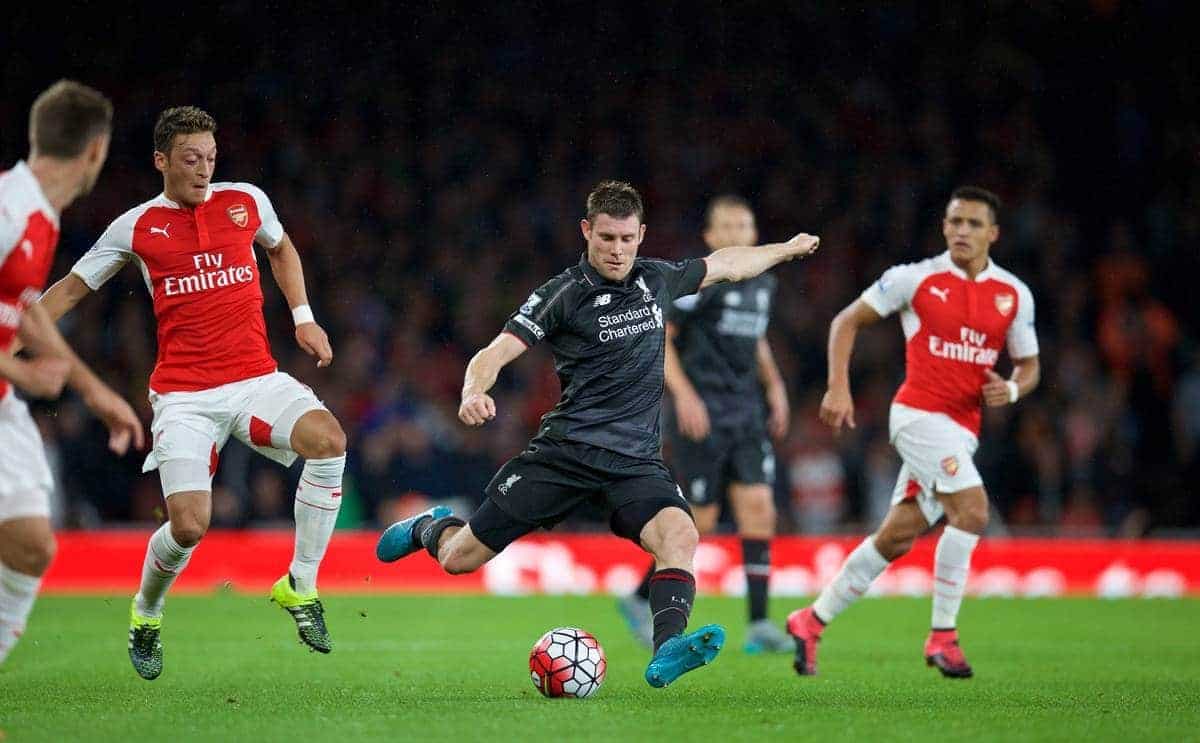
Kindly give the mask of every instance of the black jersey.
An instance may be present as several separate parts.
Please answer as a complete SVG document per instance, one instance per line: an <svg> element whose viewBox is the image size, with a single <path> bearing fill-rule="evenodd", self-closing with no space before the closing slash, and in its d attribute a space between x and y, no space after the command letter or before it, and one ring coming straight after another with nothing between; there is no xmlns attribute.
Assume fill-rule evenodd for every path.
<svg viewBox="0 0 1200 743"><path fill-rule="evenodd" d="M708 268L702 258L674 262L638 257L627 278L620 282L606 280L587 262L586 253L577 264L540 286L508 320L504 329L531 347L543 339L551 345L562 390L560 402L543 417L538 435L558 440L577 441L642 459L658 459L661 451L660 420L664 381L665 328L663 310L678 298L697 292Z"/></svg>
<svg viewBox="0 0 1200 743"><path fill-rule="evenodd" d="M684 372L705 403L713 426L734 427L764 424L765 408L758 371L757 344L767 331L776 284L775 276L765 273L749 280L714 285L697 294L680 298L668 308L667 319L678 328L675 343Z"/></svg>

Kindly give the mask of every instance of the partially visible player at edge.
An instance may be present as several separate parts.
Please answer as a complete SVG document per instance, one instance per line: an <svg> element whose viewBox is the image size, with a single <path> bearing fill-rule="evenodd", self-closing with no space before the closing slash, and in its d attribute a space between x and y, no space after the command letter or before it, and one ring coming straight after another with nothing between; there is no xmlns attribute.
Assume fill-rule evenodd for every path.
<svg viewBox="0 0 1200 743"><path fill-rule="evenodd" d="M665 381L673 404L668 410L665 434L670 445L672 470L690 501L700 535L715 531L723 499L728 498L741 539L749 618L744 648L749 652L790 652L794 645L786 632L768 620L768 587L770 572L770 545L777 522L772 489L775 461L770 439L785 436L790 416L786 389L766 337L777 279L766 272L747 281L717 285L695 295L681 297L667 308ZM734 245L754 245L757 241L755 217L749 203L738 196L726 195L713 198L705 211L703 239L710 252ZM638 640L649 646L652 629L649 594L654 565L650 566L635 594L621 598L621 610Z"/></svg>
<svg viewBox="0 0 1200 743"><path fill-rule="evenodd" d="M101 381L74 354L37 300L52 266L59 236L59 213L92 190L107 158L112 126L112 104L102 93L76 82L62 80L41 93L32 106L29 119L30 152L27 160L0 174L0 476L0 665L22 635L43 576L57 549L50 522L50 497L54 484L40 435L24 401L14 395L13 385L32 396L56 398L66 382L110 430L109 448L120 456L132 445L144 447L144 431L133 409ZM16 358L7 351L20 345L35 354L32 360Z"/></svg>
<svg viewBox="0 0 1200 743"><path fill-rule="evenodd" d="M339 511L346 441L339 423L308 387L278 370L267 340L255 243L266 251L273 275L294 315L296 342L324 368L332 361L331 345L308 305L300 257L263 190L246 183L211 183L216 161L215 120L197 107L181 107L164 110L154 128L154 165L163 175L164 193L120 216L62 280L40 299L53 318L59 318L131 261L137 265L152 297L158 328L158 357L150 381L153 445L142 471L158 469L169 519L149 540L139 590L132 603L128 655L142 678L155 679L162 671L161 618L166 593L208 528L211 512L211 483L220 451L231 434L267 458L289 465L300 455L305 461L294 504L296 527L295 553L288 572L273 587L270 596L294 618L301 641L317 652L330 652L331 645L315 580Z"/></svg>
<svg viewBox="0 0 1200 743"><path fill-rule="evenodd" d="M722 281L740 281L756 276L779 263L813 252L819 238L801 233L785 243L725 248L701 259L670 262L636 256L646 231L642 199L629 183L605 181L592 190L580 227L588 248L579 263L544 283L510 318L501 334L472 358L466 370L459 417L466 425L479 426L496 416L495 402L489 394L501 369L543 339L551 344L562 389L562 400L543 418L538 432L525 451L504 465L486 488L487 498L467 523L440 506L393 525L380 538L376 555L388 562L424 548L451 575L476 570L518 538L540 527L551 528L589 498L601 497L608 507L612 532L633 541L654 556L657 569L650 585L655 651L644 676L649 684L658 688L713 660L724 642L724 629L710 624L684 636L695 594L693 559L699 537L687 503L661 459L660 416L663 389L665 325L662 310L677 298Z"/></svg>
<svg viewBox="0 0 1200 743"><path fill-rule="evenodd" d="M947 677L968 678L973 673L958 642L957 617L966 586L971 554L988 522L988 498L972 458L977 448L982 404L992 407L1008 406L1037 387L1040 376L1033 298L1025 283L990 260L989 250L999 237L999 198L977 187L961 187L952 193L941 227L948 251L930 259L891 268L857 300L836 316L829 330L828 387L820 411L821 420L835 429L855 426L853 402L849 387L849 358L858 329L898 311L907 341L905 380L894 398L889 420L890 440L903 460L891 507L879 528L850 554L837 574L812 605L789 615L788 628L796 642L795 670L809 676L817 671L817 646L826 625L864 593L888 564L909 551L916 537L944 518L948 522L936 546L931 631L924 648L925 661ZM992 369L1005 346L1014 366L1010 380L1005 380Z"/></svg>

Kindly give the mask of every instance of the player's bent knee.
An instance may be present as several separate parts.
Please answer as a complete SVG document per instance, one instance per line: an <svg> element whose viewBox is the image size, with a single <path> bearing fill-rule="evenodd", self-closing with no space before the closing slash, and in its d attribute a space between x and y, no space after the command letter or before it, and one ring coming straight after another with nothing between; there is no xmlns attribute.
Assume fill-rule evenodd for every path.
<svg viewBox="0 0 1200 743"><path fill-rule="evenodd" d="M52 562L57 550L57 543L52 534L46 534L27 541L20 545L20 549L7 551L5 559L5 565L18 573L31 576L40 576L44 574Z"/></svg>
<svg viewBox="0 0 1200 743"><path fill-rule="evenodd" d="M199 543L207 531L208 521L197 516L183 516L171 519L171 536L181 547L188 548L193 547Z"/></svg>
<svg viewBox="0 0 1200 743"><path fill-rule="evenodd" d="M316 459L322 459L340 457L346 453L347 437L340 425L335 419L331 419L318 431L312 447L313 453L309 458Z"/></svg>

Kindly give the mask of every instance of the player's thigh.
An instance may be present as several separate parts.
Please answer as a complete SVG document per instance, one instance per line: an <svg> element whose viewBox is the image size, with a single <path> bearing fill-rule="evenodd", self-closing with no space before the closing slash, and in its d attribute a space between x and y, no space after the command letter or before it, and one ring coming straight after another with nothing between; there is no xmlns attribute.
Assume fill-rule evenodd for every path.
<svg viewBox="0 0 1200 743"><path fill-rule="evenodd" d="M206 393L169 393L165 395L150 395L154 416L151 426L152 449L143 466L143 473L158 469L164 497L168 498L177 493L211 490L211 483L219 462L219 453L229 435L231 423L229 416L223 414L215 397Z"/></svg>
<svg viewBox="0 0 1200 743"><path fill-rule="evenodd" d="M671 458L671 470L689 504L695 508L714 507L719 511L723 493L723 474L727 460L727 448L723 444L716 431L701 440L696 441L675 433L670 440Z"/></svg>
<svg viewBox="0 0 1200 743"><path fill-rule="evenodd" d="M485 488L486 499L470 521L472 532L485 546L498 553L518 538L539 528L550 528L564 519L583 502L596 485L595 479L587 474L584 467L576 465L561 447L545 446L527 450L503 465Z"/></svg>
<svg viewBox="0 0 1200 743"><path fill-rule="evenodd" d="M445 545L461 552L479 557L482 564L504 550L507 546L521 537L541 527L538 523L516 517L497 504L493 499L487 498L471 516L466 526L454 535Z"/></svg>
<svg viewBox="0 0 1200 743"><path fill-rule="evenodd" d="M9 394L6 398L0 399L0 521L28 518L48 518L50 514L50 496L54 489L53 479L40 434L25 402Z"/></svg>
<svg viewBox="0 0 1200 743"><path fill-rule="evenodd" d="M657 556L665 550L674 549L693 552L698 535L690 505L664 465L660 463L646 463L644 474L612 480L603 490L610 513L610 528L614 534L633 541Z"/></svg>
<svg viewBox="0 0 1200 743"><path fill-rule="evenodd" d="M48 567L56 551L56 544L50 520L47 516L24 516L0 520L0 563L12 570L27 575L40 576Z"/></svg>
<svg viewBox="0 0 1200 743"><path fill-rule="evenodd" d="M938 522L945 514L943 503L936 496L940 493L955 493L982 486L982 480L973 461L973 455L978 441L967 431L946 417L931 415L910 423L895 434L893 443L903 463L893 496L893 504L910 500L916 502L930 525Z"/></svg>
<svg viewBox="0 0 1200 743"><path fill-rule="evenodd" d="M290 467L298 455L316 458L317 453L335 457L344 452L345 437L340 426L311 389L286 373L278 372L248 381L242 393L244 402L233 423L233 435L261 455ZM297 441L306 451L294 448L294 434L302 418L306 420L301 432L301 440ZM325 415L307 415L315 411L323 411ZM339 453L327 454L331 450Z"/></svg>

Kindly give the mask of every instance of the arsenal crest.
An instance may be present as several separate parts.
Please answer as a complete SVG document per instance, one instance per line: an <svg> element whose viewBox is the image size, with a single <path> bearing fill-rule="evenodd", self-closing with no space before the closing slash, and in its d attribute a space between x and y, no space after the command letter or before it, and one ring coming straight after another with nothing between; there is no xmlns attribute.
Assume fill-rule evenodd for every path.
<svg viewBox="0 0 1200 743"><path fill-rule="evenodd" d="M227 209L227 213L233 223L240 228L245 228L248 223L248 212L245 206L241 204L235 204Z"/></svg>
<svg viewBox="0 0 1200 743"><path fill-rule="evenodd" d="M956 475L959 468L959 464L957 459L955 456L951 456L941 460L940 465L942 469L948 476L952 477Z"/></svg>
<svg viewBox="0 0 1200 743"><path fill-rule="evenodd" d="M996 308L1002 315L1007 316L1012 312L1015 300L1013 294L997 294L994 298Z"/></svg>

